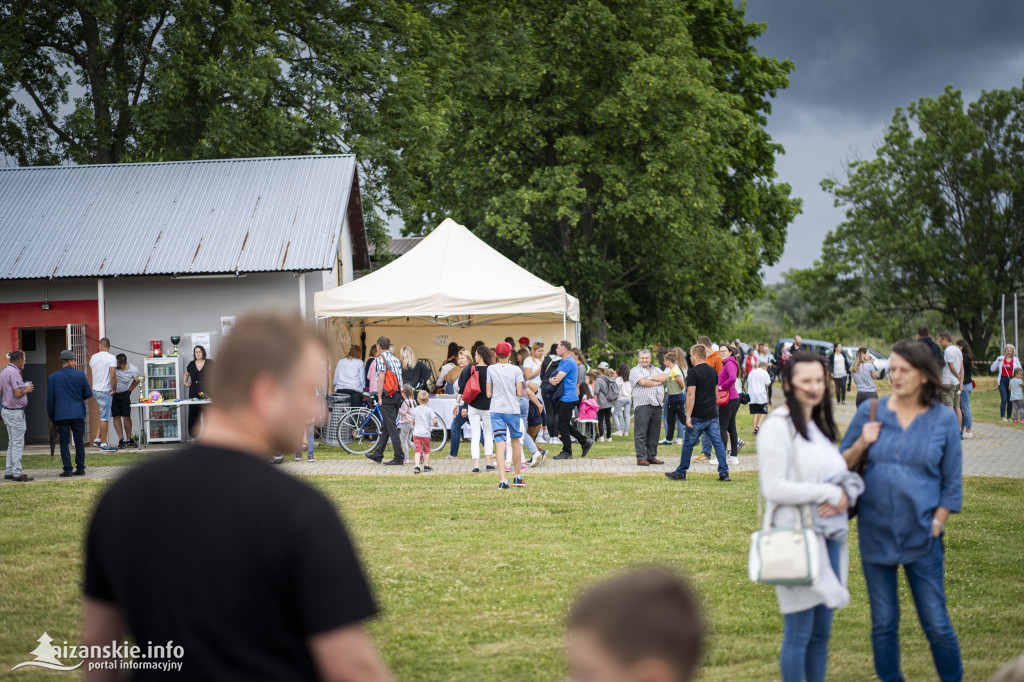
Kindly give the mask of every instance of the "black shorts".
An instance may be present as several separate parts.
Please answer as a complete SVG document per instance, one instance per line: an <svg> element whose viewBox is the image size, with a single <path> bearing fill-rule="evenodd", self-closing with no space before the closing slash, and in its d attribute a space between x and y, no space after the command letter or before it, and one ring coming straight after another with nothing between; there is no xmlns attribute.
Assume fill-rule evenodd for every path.
<svg viewBox="0 0 1024 682"><path fill-rule="evenodd" d="M751 415L758 414L767 414L767 404L763 403L759 404L751 403L749 405L749 411Z"/></svg>
<svg viewBox="0 0 1024 682"><path fill-rule="evenodd" d="M127 391L112 394L111 417L131 417L131 393Z"/></svg>

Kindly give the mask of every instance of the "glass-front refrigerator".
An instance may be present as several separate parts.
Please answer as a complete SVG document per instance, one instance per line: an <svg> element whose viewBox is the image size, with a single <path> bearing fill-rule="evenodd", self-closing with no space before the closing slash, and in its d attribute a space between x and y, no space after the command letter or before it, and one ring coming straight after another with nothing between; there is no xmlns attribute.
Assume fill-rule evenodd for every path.
<svg viewBox="0 0 1024 682"><path fill-rule="evenodd" d="M164 401L177 401L181 399L181 374L178 356L145 358L145 385L144 395L148 400L155 390ZM165 405L155 402L146 406L148 422L147 442L180 442L183 429L182 408L177 405Z"/></svg>

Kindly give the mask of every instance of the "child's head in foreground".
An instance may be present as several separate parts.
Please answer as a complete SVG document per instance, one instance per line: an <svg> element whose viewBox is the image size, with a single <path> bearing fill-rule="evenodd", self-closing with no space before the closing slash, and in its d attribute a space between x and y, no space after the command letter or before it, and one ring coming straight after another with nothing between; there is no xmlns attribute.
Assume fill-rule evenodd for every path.
<svg viewBox="0 0 1024 682"><path fill-rule="evenodd" d="M693 593L679 577L666 570L646 569L631 572L599 584L587 590L572 608L568 624L568 653L571 679L575 682L689 682L695 675L703 647L703 621Z"/></svg>

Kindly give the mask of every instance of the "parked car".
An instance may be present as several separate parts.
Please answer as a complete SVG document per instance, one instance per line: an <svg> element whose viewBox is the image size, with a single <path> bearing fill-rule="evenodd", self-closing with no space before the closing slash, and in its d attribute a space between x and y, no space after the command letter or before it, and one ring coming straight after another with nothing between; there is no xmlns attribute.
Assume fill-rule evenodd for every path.
<svg viewBox="0 0 1024 682"><path fill-rule="evenodd" d="M884 379L887 374L889 366L889 358L874 348L867 347L869 354L873 357L873 362L878 379ZM843 344L843 352L852 366L855 354L859 346Z"/></svg>
<svg viewBox="0 0 1024 682"><path fill-rule="evenodd" d="M834 344L831 342L812 339L802 339L802 347L804 350L813 351L823 358L828 359L832 356ZM781 360L784 343L793 343L793 338L782 338L778 340L775 349L775 357Z"/></svg>

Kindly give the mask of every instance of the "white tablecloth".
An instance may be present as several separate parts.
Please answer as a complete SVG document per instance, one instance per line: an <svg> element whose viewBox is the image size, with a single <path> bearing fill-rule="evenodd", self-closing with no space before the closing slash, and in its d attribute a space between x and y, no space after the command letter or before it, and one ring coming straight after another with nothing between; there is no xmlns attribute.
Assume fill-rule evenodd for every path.
<svg viewBox="0 0 1024 682"><path fill-rule="evenodd" d="M439 396L431 395L427 405L436 412L441 418L446 428L450 428L456 401L454 396ZM468 437L471 433L467 422L462 429L464 437Z"/></svg>

